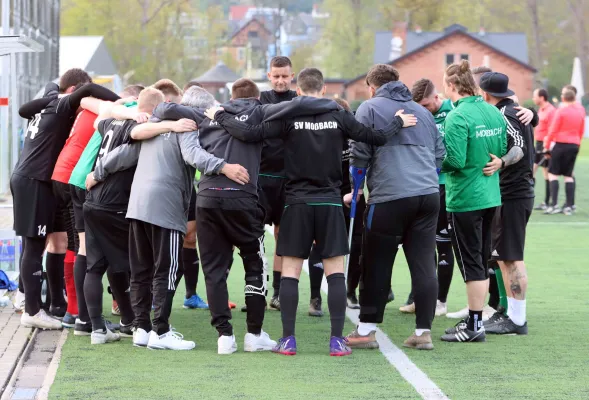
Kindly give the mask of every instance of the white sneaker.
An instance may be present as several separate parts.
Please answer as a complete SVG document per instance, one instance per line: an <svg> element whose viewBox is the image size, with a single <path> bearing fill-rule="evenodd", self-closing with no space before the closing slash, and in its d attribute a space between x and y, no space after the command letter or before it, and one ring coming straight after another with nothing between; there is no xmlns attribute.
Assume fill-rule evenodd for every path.
<svg viewBox="0 0 589 400"><path fill-rule="evenodd" d="M277 342L271 339L267 333L262 330L260 334L256 335L251 333L246 333L244 340L244 351L249 352L263 351L272 350L276 346Z"/></svg>
<svg viewBox="0 0 589 400"><path fill-rule="evenodd" d="M162 350L166 349L173 350L192 350L195 346L195 342L183 340L183 335L178 332L170 330L166 333L158 336L153 330L150 334L149 339L147 346L150 349L155 349Z"/></svg>
<svg viewBox="0 0 589 400"><path fill-rule="evenodd" d="M37 328L47 330L57 330L62 328L61 321L53 318L46 314L46 312L42 308L35 316L31 316L26 312L22 314L21 319L21 324L26 327L33 328Z"/></svg>
<svg viewBox="0 0 589 400"><path fill-rule="evenodd" d="M91 333L91 344L102 344L114 342L120 340L120 336L118 333L114 333L107 329L103 330L96 330Z"/></svg>
<svg viewBox="0 0 589 400"><path fill-rule="evenodd" d="M137 347L146 347L149 341L150 333L147 332L141 328L136 328L133 334L133 345Z"/></svg>
<svg viewBox="0 0 589 400"><path fill-rule="evenodd" d="M234 335L230 336L220 336L218 340L218 354L231 354L237 351L237 346Z"/></svg>
<svg viewBox="0 0 589 400"><path fill-rule="evenodd" d="M435 316L442 316L447 314L447 303L437 300L436 308L435 312Z"/></svg>
<svg viewBox="0 0 589 400"><path fill-rule="evenodd" d="M464 319L468 317L469 315L469 310L468 306L456 312L452 313L448 313L445 315L449 318L454 319Z"/></svg>
<svg viewBox="0 0 589 400"><path fill-rule="evenodd" d="M16 293L15 297L14 295L13 305L16 311L19 312L24 312L25 308L25 294L20 292L17 288Z"/></svg>
<svg viewBox="0 0 589 400"><path fill-rule="evenodd" d="M488 305L484 305L486 306L483 309L483 322L486 321L491 318L491 317L496 311L495 309Z"/></svg>

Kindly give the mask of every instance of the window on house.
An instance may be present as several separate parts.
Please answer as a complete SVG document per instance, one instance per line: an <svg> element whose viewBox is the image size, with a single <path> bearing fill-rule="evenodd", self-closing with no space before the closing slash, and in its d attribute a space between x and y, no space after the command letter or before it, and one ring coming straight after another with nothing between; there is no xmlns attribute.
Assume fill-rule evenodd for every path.
<svg viewBox="0 0 589 400"><path fill-rule="evenodd" d="M248 33L248 37L251 38L257 38L258 36L258 32L256 31L249 31Z"/></svg>
<svg viewBox="0 0 589 400"><path fill-rule="evenodd" d="M455 59L455 55L453 54L446 54L446 64L447 66L453 64Z"/></svg>
<svg viewBox="0 0 589 400"><path fill-rule="evenodd" d="M469 59L469 54L461 54L461 60L471 61Z"/></svg>
<svg viewBox="0 0 589 400"><path fill-rule="evenodd" d="M240 62L245 60L245 55L246 49L242 47L241 47L237 49L237 61L241 61Z"/></svg>

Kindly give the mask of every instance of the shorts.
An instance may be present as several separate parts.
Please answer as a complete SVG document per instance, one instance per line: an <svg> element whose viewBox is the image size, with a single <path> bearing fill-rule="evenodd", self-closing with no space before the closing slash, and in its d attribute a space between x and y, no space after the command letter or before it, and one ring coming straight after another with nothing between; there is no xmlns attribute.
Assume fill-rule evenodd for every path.
<svg viewBox="0 0 589 400"><path fill-rule="evenodd" d="M53 193L53 188L51 182L42 181L16 174L12 174L10 182L10 187L13 198L13 212L14 222L13 229L18 236L33 238L40 238L44 239L51 233L64 230L63 223L63 217L57 218L57 201Z"/></svg>
<svg viewBox="0 0 589 400"><path fill-rule="evenodd" d="M491 257L493 260L506 261L524 261L524 252L526 232L526 227L533 210L534 202L534 198L526 198L524 199L504 200L502 206L498 207L496 210L493 222L493 240Z"/></svg>
<svg viewBox="0 0 589 400"><path fill-rule="evenodd" d="M567 143L556 143L551 150L551 161L549 171L550 174L561 176L572 177L575 163L579 150L579 145Z"/></svg>
<svg viewBox="0 0 589 400"><path fill-rule="evenodd" d="M451 242L451 238L450 233L451 227L446 209L445 185L441 184L443 185L439 185L440 201L440 209L438 215L437 225L436 232L436 242Z"/></svg>
<svg viewBox="0 0 589 400"><path fill-rule="evenodd" d="M86 203L83 205L85 223L87 252L86 256L87 262L87 271L97 271L103 274L109 266L113 273L130 272L129 251L129 221L125 218L126 214L126 210L114 211L108 211L97 208L90 204Z"/></svg>
<svg viewBox="0 0 589 400"><path fill-rule="evenodd" d="M294 204L286 206L282 218L282 223L276 251L276 255L307 259L314 241L316 250L321 259L326 259L349 254L349 250L346 224L342 207L326 205L313 206L305 204Z"/></svg>
<svg viewBox="0 0 589 400"><path fill-rule="evenodd" d="M71 194L70 195L69 185L58 181L52 181L53 193L57 203L54 224L54 232L66 232L68 237L68 250L74 251L74 233L72 221L73 221L73 212Z"/></svg>
<svg viewBox="0 0 589 400"><path fill-rule="evenodd" d="M196 201L197 195L195 187L193 185L190 201L187 221L195 221L196 219Z"/></svg>
<svg viewBox="0 0 589 400"><path fill-rule="evenodd" d="M543 141L536 141L535 144L535 156L534 163L544 168L548 168L550 160L544 153L544 145Z"/></svg>
<svg viewBox="0 0 589 400"><path fill-rule="evenodd" d="M266 217L265 216L264 224L271 224L278 227L280 224L285 205L285 184L286 180L282 178L273 177L259 176L258 185L259 202L264 209Z"/></svg>
<svg viewBox="0 0 589 400"><path fill-rule="evenodd" d="M458 265L465 282L474 281L482 281L489 278L487 263L490 258L492 241L492 224L496 209L495 207L485 209L465 212L458 212L450 214L451 233L452 241Z"/></svg>
<svg viewBox="0 0 589 400"><path fill-rule="evenodd" d="M72 201L73 208L74 212L74 224L75 230L79 233L84 233L85 229L83 210L83 206L86 198L86 190L80 188L74 185L70 185L70 190Z"/></svg>

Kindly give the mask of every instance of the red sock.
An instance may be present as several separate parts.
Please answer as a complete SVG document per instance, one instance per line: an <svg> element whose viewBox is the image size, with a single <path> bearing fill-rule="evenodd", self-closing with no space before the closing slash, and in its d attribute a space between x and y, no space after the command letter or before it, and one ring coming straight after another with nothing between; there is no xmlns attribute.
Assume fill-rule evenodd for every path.
<svg viewBox="0 0 589 400"><path fill-rule="evenodd" d="M67 295L68 299L67 306L67 312L73 315L78 315L77 296L76 296L74 276L73 274L75 258L75 253L67 249L64 264L64 275Z"/></svg>

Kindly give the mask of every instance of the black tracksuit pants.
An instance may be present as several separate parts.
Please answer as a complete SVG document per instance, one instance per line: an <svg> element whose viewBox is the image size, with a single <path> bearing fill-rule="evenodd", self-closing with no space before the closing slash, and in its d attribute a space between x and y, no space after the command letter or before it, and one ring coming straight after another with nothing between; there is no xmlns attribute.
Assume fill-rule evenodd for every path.
<svg viewBox="0 0 589 400"><path fill-rule="evenodd" d="M131 277L131 301L135 317L134 326L143 329L148 332L154 329L159 336L169 331L169 320L174 295L179 278L182 274L182 247L184 236L181 232L160 227L146 222L135 220L130 220L129 240ZM154 319L149 321L153 297Z"/></svg>
<svg viewBox="0 0 589 400"><path fill-rule="evenodd" d="M232 317L228 306L227 273L233 261L233 246L238 247L245 271L245 298L247 309L247 328L249 333L260 334L265 314L268 275L264 254L264 212L254 197L240 198L210 197L199 193L197 200L196 222L198 227L197 234L201 265L205 280L209 307L211 314L211 323L221 335L231 336L234 332L230 321Z"/></svg>
<svg viewBox="0 0 589 400"><path fill-rule="evenodd" d="M360 322L381 323L391 285L392 270L399 244L402 244L410 271L416 309L416 329L430 329L434 317L438 288L435 263L431 263L435 256L437 219L440 205L438 192L434 194L405 198L383 203L369 205L366 209L361 261L360 301Z"/></svg>

